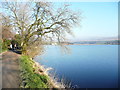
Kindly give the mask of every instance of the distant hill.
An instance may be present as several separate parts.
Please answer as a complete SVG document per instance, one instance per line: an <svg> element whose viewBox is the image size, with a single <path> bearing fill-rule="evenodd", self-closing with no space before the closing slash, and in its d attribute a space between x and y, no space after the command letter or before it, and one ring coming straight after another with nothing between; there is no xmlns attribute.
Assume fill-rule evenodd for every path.
<svg viewBox="0 0 120 90"><path fill-rule="evenodd" d="M95 37L85 38L73 39L75 38L71 39L66 40L69 42L75 42L88 41L107 41L120 40L120 36L115 36L117 37Z"/></svg>
<svg viewBox="0 0 120 90"><path fill-rule="evenodd" d="M87 39L83 38L85 39L74 40L70 40L66 42L63 42L63 44L68 44L66 45L71 44L69 45L73 44L82 45L80 44L85 45L83 44L93 45L91 44L100 45L104 44L107 45L120 45L120 36L115 36L117 37L99 37L85 38Z"/></svg>
<svg viewBox="0 0 120 90"><path fill-rule="evenodd" d="M105 40L100 39L102 40L92 40L80 41L76 41L74 42L70 41L62 42L63 45L120 45L120 38L119 40L115 38L113 39L112 37L110 40L110 38L106 40L104 39ZM57 42L47 42L43 44L47 45L56 45L59 43Z"/></svg>
<svg viewBox="0 0 120 90"><path fill-rule="evenodd" d="M83 41L68 43L71 44L100 44L113 45L120 45L120 40L109 40L105 41Z"/></svg>

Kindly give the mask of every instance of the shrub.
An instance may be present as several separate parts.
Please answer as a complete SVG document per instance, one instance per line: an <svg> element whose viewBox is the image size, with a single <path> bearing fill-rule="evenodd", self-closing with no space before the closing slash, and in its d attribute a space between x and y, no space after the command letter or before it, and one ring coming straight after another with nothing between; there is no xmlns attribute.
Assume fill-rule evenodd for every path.
<svg viewBox="0 0 120 90"><path fill-rule="evenodd" d="M0 53L8 49L9 46L11 42L11 40L7 40L5 39L4 41L0 40Z"/></svg>

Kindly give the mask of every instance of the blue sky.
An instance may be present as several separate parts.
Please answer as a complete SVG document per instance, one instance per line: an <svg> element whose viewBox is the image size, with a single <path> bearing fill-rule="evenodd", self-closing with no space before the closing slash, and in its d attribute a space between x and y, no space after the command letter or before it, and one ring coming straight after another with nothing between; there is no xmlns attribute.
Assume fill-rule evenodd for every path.
<svg viewBox="0 0 120 90"><path fill-rule="evenodd" d="M76 26L72 28L72 29L74 33L74 37L68 36L69 35L65 36L70 40L74 41L85 40L93 40L99 38L113 37L117 37L118 35L118 2L66 2L70 4L70 8L75 11L81 11L82 13L81 17L82 16L83 17L81 23L81 28L80 26L76 27ZM58 7L62 4L64 3L62 2L54 2Z"/></svg>
<svg viewBox="0 0 120 90"><path fill-rule="evenodd" d="M113 37L117 37L118 35L118 3L116 2L70 2L71 5L70 8L76 11L79 10L82 12L82 16L83 18L81 23L81 27L77 26L79 27L73 27L73 29L72 29L74 32L75 36L74 38L72 37L67 36L69 39L74 41L75 39L75 41L80 40L87 40L100 38Z"/></svg>

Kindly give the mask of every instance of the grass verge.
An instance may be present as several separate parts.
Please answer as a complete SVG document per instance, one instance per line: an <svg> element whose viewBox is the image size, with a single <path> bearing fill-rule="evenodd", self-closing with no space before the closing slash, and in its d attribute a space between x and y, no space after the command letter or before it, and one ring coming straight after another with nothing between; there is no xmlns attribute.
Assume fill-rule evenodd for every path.
<svg viewBox="0 0 120 90"><path fill-rule="evenodd" d="M5 48L5 43L2 42L2 40L0 40L0 53L4 52L8 50L6 46Z"/></svg>
<svg viewBox="0 0 120 90"><path fill-rule="evenodd" d="M35 66L35 62L28 57L26 56L21 56L20 61L20 66L22 82L20 87L23 88L49 88L50 86L49 82L48 84L49 80L48 76L44 75L41 75L36 72L36 69L37 71L38 67L32 67Z"/></svg>
<svg viewBox="0 0 120 90"><path fill-rule="evenodd" d="M6 51L8 50L6 49L2 50L1 48L0 50L0 54Z"/></svg>

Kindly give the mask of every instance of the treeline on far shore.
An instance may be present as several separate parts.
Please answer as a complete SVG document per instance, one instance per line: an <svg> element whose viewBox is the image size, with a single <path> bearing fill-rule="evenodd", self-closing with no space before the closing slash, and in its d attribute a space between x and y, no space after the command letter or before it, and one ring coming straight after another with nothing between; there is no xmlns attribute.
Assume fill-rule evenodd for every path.
<svg viewBox="0 0 120 90"><path fill-rule="evenodd" d="M63 42L63 44L70 45L87 45L85 44L90 45L120 45L120 40L112 40L110 41L86 41L72 42Z"/></svg>
<svg viewBox="0 0 120 90"><path fill-rule="evenodd" d="M109 41L85 41L71 42L63 42L60 44L67 45L120 45L120 40L113 40ZM47 45L58 45L60 43L56 42L45 42L42 44Z"/></svg>

